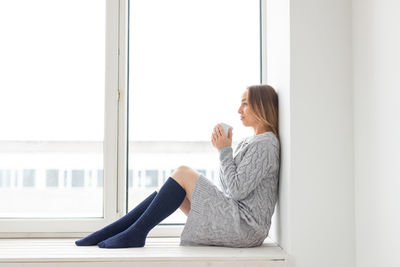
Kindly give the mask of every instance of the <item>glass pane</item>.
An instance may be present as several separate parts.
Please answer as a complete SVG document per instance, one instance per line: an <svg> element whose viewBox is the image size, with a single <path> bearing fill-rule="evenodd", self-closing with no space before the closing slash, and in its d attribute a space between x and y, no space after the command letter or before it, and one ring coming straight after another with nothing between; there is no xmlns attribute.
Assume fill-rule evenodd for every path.
<svg viewBox="0 0 400 267"><path fill-rule="evenodd" d="M46 173L46 186L49 187L58 187L58 176L59 170L55 169L53 170L47 170Z"/></svg>
<svg viewBox="0 0 400 267"><path fill-rule="evenodd" d="M170 0L130 0L129 81L129 143L128 210L132 209L149 194L161 187L175 169L181 165L187 165L205 176L220 187L219 180L217 175L219 166L218 151L211 145L211 136L213 128L218 122L226 122L234 127L233 141L235 145L240 138L251 134L251 130L243 127L238 113L241 97L247 86L260 83L260 53L259 0ZM186 216L179 208L175 213L165 219L162 223L186 223Z"/></svg>
<svg viewBox="0 0 400 267"><path fill-rule="evenodd" d="M15 1L0 1L0 30L2 37L0 44L0 121L0 203L8 203L0 206L0 218L48 218L103 217L103 163L105 68L105 0L34 0Z"/></svg>

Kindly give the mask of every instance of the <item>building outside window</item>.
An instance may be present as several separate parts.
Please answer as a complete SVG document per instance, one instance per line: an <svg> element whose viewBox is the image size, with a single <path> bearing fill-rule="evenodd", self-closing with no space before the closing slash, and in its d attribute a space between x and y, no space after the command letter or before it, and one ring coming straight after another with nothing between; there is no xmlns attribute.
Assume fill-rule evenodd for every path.
<svg viewBox="0 0 400 267"><path fill-rule="evenodd" d="M33 169L24 169L23 172L23 187L34 187L35 185L35 170Z"/></svg>
<svg viewBox="0 0 400 267"><path fill-rule="evenodd" d="M46 186L49 187L58 187L59 171L60 170L53 169L49 169L51 170L46 170Z"/></svg>

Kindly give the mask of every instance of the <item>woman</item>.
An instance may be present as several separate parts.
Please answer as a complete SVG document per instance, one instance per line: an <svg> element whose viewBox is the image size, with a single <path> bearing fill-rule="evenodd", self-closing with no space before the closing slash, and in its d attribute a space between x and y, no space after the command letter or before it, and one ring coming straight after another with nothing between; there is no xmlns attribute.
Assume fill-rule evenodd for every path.
<svg viewBox="0 0 400 267"><path fill-rule="evenodd" d="M126 215L113 223L75 242L77 246L96 245L102 248L144 247L147 235L151 229L171 214L179 207L189 217L182 232L180 245L185 246L211 245L233 247L249 247L260 246L268 235L272 217L277 199L280 155L280 146L278 126L278 97L274 89L267 85L257 85L248 87L242 96L242 101L238 111L244 126L254 128L254 136L243 139L237 146L233 156L232 143L232 129L230 128L227 137L220 124L215 126L211 138L212 145L219 151L220 169L219 176L223 191L219 189L205 177L187 166L180 166L174 171L161 188L150 195Z"/></svg>

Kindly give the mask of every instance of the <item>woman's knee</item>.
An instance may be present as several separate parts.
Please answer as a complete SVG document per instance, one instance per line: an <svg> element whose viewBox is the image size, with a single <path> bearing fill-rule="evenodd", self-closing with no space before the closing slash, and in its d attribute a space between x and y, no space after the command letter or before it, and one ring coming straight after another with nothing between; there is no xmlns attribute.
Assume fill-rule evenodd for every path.
<svg viewBox="0 0 400 267"><path fill-rule="evenodd" d="M192 167L191 169L190 167L185 165L182 165L178 167L175 169L175 172L185 172L192 171Z"/></svg>
<svg viewBox="0 0 400 267"><path fill-rule="evenodd" d="M196 171L189 167L185 165L182 165L175 169L175 170L171 175L171 177L183 186L187 184L193 184L197 179L199 175Z"/></svg>
<svg viewBox="0 0 400 267"><path fill-rule="evenodd" d="M170 176L176 180L178 179L183 180L186 176L185 174L191 171L192 169L190 167L183 165L180 166L174 170L174 172Z"/></svg>

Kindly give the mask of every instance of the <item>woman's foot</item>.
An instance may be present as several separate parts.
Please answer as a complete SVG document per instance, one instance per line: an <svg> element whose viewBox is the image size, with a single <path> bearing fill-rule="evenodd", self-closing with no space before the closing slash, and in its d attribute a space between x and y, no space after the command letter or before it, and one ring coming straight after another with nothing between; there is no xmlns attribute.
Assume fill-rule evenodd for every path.
<svg viewBox="0 0 400 267"><path fill-rule="evenodd" d="M151 203L156 196L158 191L155 191L139 204L135 208L125 215L116 221L109 225L79 240L75 241L76 246L86 246L95 245L102 241L119 233L123 231L129 227L137 221L137 220L144 212Z"/></svg>

